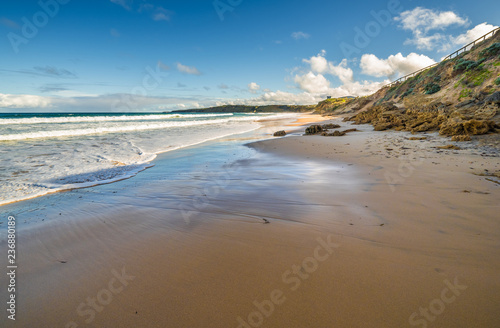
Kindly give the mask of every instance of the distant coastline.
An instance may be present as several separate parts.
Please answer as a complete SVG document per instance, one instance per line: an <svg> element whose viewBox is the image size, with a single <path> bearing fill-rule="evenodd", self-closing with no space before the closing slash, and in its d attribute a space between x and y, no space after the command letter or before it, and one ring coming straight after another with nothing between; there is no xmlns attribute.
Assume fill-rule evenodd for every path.
<svg viewBox="0 0 500 328"><path fill-rule="evenodd" d="M260 113L289 112L300 113L309 112L313 111L316 107L316 105L272 105L258 106L236 105L226 105L222 106L218 106L206 108L195 109L177 110L163 113L171 113L173 114L178 113L244 113Z"/></svg>

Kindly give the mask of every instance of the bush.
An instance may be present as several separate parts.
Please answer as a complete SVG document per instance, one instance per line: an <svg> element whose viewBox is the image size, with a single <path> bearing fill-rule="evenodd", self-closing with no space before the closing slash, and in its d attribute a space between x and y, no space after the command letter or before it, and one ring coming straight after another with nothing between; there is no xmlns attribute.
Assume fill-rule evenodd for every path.
<svg viewBox="0 0 500 328"><path fill-rule="evenodd" d="M492 56L500 53L500 42L498 42L491 45L487 48L481 51L480 54L482 56Z"/></svg>
<svg viewBox="0 0 500 328"><path fill-rule="evenodd" d="M401 96L401 98L404 98L412 94L413 94L414 89L412 88L410 88L404 92Z"/></svg>
<svg viewBox="0 0 500 328"><path fill-rule="evenodd" d="M498 77L497 79L496 77L495 83L496 85L500 85L500 77Z"/></svg>
<svg viewBox="0 0 500 328"><path fill-rule="evenodd" d="M482 64L486 59L487 58L482 58L482 59L476 62L477 61L468 60L461 58L460 58L455 65L453 69L455 71L468 71L476 68Z"/></svg>
<svg viewBox="0 0 500 328"><path fill-rule="evenodd" d="M433 83L429 83L424 86L425 94L433 94L441 90L441 88L438 84Z"/></svg>

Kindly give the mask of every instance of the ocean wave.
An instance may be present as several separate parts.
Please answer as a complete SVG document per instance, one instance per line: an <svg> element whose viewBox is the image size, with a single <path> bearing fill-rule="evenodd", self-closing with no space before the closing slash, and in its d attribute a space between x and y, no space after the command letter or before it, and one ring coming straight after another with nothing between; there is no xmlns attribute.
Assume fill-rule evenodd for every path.
<svg viewBox="0 0 500 328"><path fill-rule="evenodd" d="M94 116L71 116L49 117L36 117L13 119L15 118L0 118L0 125L23 124L43 124L66 123L95 122L127 121L152 120L162 120L176 118L201 118L233 116L233 113L223 113L219 114L160 114L140 115Z"/></svg>

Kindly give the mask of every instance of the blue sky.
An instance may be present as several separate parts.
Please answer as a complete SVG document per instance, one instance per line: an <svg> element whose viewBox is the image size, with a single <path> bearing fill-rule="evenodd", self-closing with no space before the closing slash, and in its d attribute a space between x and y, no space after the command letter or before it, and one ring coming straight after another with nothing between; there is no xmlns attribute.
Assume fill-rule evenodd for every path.
<svg viewBox="0 0 500 328"><path fill-rule="evenodd" d="M295 1L228 0L190 1L117 0L56 0L24 1L2 1L0 8L0 112L74 111L158 111L233 103L250 104L308 104L316 102L326 96L364 95L375 91L386 82L430 64L499 25L499 1L483 0L480 6L470 1L393 0L385 1Z"/></svg>

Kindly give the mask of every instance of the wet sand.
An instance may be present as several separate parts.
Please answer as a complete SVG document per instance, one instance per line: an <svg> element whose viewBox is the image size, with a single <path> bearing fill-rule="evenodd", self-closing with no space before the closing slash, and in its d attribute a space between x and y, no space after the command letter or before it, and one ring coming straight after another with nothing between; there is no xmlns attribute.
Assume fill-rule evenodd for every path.
<svg viewBox="0 0 500 328"><path fill-rule="evenodd" d="M477 149L446 151L432 148L449 143L435 134L423 141L407 140L409 133L372 132L370 126L361 126L361 130L342 137L292 136L255 143L247 147L237 140L226 140L165 154L157 160L156 166L131 179L112 184L63 193L2 207L27 227L18 233L19 259L18 317L14 325L2 316L0 324L7 327L355 327L495 327L500 325L498 310L500 303L500 222L498 218L500 185L473 174L499 168L499 158L476 155ZM0 249L5 249L6 241L2 239ZM4 287L7 282L3 276L0 282ZM270 124L265 132L276 127Z"/></svg>

